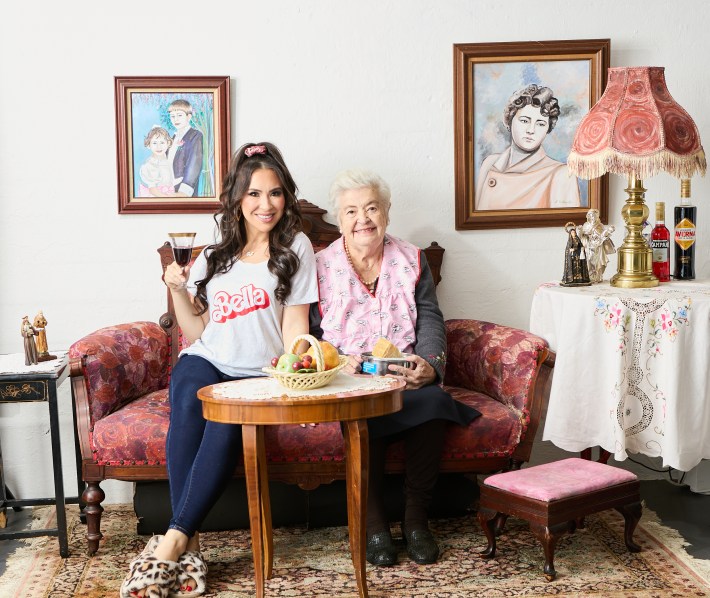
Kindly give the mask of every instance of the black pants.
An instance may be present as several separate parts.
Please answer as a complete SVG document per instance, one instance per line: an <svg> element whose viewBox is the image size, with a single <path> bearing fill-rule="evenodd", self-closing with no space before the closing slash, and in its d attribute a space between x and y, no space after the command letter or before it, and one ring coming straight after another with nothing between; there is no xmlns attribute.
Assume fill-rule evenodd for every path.
<svg viewBox="0 0 710 598"><path fill-rule="evenodd" d="M367 530L369 534L377 533L389 529L389 523L386 518L384 502L384 482L385 456L388 444L403 439L405 446L405 510L404 525L409 530L427 528L427 513L438 476L446 423L444 419L433 419L390 436L371 438L369 444L369 457L370 461L368 482L369 486L367 506Z"/></svg>

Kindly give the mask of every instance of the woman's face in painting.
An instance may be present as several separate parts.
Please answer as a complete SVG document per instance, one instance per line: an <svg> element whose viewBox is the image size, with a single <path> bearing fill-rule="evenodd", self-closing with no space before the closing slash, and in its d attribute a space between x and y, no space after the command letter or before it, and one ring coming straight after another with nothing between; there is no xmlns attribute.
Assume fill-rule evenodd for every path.
<svg viewBox="0 0 710 598"><path fill-rule="evenodd" d="M549 117L542 115L539 108L532 105L526 105L518 111L513 117L511 123L511 129L512 141L520 150L530 153L535 152L540 146L548 133L549 127Z"/></svg>

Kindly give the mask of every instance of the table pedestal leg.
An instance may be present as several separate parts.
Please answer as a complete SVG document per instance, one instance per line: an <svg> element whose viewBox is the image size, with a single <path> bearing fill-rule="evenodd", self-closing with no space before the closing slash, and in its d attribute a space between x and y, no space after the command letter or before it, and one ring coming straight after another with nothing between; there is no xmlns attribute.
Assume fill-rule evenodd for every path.
<svg viewBox="0 0 710 598"><path fill-rule="evenodd" d="M365 555L366 551L366 516L369 460L367 420L357 420L344 422L348 523L351 554L360 598L368 598Z"/></svg>
<svg viewBox="0 0 710 598"><path fill-rule="evenodd" d="M264 442L264 426L242 425L243 435L244 464L248 502L249 516L255 574L256 598L264 598L264 581L272 575L273 550L270 502Z"/></svg>

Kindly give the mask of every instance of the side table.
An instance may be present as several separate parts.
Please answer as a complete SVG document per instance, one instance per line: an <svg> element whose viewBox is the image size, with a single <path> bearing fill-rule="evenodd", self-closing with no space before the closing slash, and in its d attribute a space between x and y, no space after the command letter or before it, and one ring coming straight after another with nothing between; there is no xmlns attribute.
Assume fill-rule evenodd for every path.
<svg viewBox="0 0 710 598"><path fill-rule="evenodd" d="M19 531L0 531L0 540L45 536L58 536L60 555L65 559L69 554L65 504L79 504L81 477L78 460L77 468L79 492L77 496L65 498L64 491L58 410L57 389L67 377L69 372L67 352L57 352L57 359L30 366L24 365L24 354L10 354L0 355L0 403L48 402L55 498L18 499L6 488L0 453L0 509L12 508L17 510L25 506L56 505L56 513L57 527ZM76 432L73 433L76 447Z"/></svg>
<svg viewBox="0 0 710 598"><path fill-rule="evenodd" d="M264 583L272 574L273 551L271 518L266 455L264 441L264 425L320 423L338 421L342 423L345 442L347 505L350 548L360 598L367 598L365 554L366 542L365 528L368 483L367 474L369 464L367 419L399 411L402 407L402 393L405 383L403 379L391 377L349 376L340 372L331 384L323 388L307 391L295 391L281 387L272 379L248 379L212 385L198 391L198 396L203 402L203 414L205 419L222 423L242 424L244 461L257 598L264 597Z"/></svg>
<svg viewBox="0 0 710 598"><path fill-rule="evenodd" d="M619 461L625 460L630 452L661 458L664 466L688 472L710 456L710 373L707 366L707 348L710 342L710 281L673 281L656 287L632 289L613 287L607 282L581 287L563 287L556 283L544 283L536 289L531 308L530 331L546 339L557 355L543 437L564 450L575 452L598 446Z"/></svg>

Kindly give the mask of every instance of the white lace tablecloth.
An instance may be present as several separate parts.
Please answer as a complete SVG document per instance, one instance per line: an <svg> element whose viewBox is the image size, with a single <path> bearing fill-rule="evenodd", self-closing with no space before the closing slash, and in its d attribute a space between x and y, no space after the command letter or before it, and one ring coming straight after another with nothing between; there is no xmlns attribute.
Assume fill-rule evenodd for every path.
<svg viewBox="0 0 710 598"><path fill-rule="evenodd" d="M68 351L52 351L51 354L56 355L57 359L41 362L37 364L26 366L24 353L4 354L0 355L0 376L12 375L41 374L52 374L60 371L68 362Z"/></svg>
<svg viewBox="0 0 710 598"><path fill-rule="evenodd" d="M251 400L270 399L277 397L295 398L321 396L358 391L370 391L385 390L391 386L392 378L377 376L352 376L339 372L329 384L320 388L309 390L292 390L281 385L272 378L268 377L255 378L230 382L221 383L213 386L212 394L217 397L228 398L247 398Z"/></svg>
<svg viewBox="0 0 710 598"><path fill-rule="evenodd" d="M543 438L566 450L575 452L598 445L623 461L629 452L661 457L664 465L687 472L703 459L710 459L710 369L707 364L710 345L710 281L673 282L650 289L624 289L611 287L608 281L587 287L562 287L555 283L543 284L536 290L531 308L530 331L546 339L557 354Z"/></svg>

